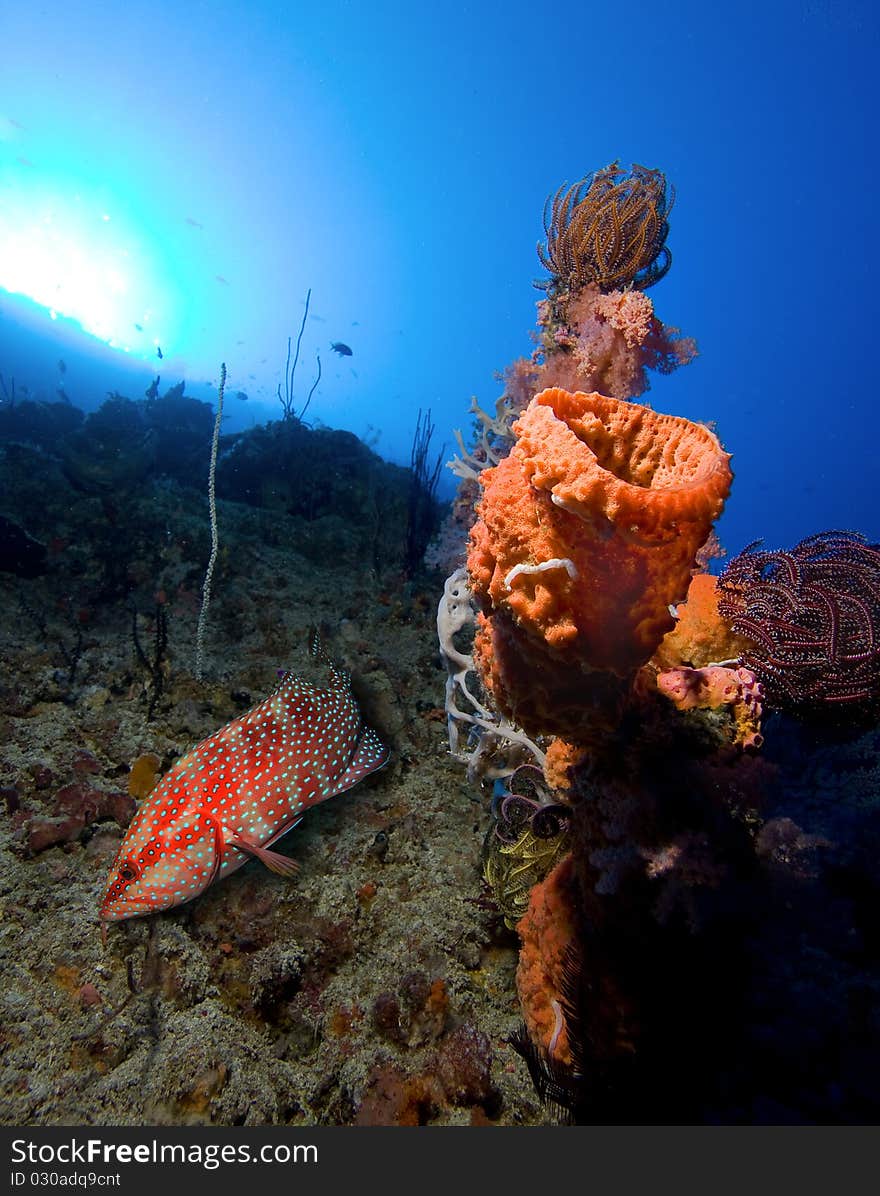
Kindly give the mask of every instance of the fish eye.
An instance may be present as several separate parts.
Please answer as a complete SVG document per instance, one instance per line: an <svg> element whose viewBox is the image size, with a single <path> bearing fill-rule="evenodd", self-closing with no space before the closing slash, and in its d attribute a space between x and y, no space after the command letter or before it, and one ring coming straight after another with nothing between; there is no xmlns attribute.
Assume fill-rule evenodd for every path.
<svg viewBox="0 0 880 1196"><path fill-rule="evenodd" d="M139 875L139 870L135 864L130 860L124 860L119 868L119 878L124 881L128 882L137 879Z"/></svg>

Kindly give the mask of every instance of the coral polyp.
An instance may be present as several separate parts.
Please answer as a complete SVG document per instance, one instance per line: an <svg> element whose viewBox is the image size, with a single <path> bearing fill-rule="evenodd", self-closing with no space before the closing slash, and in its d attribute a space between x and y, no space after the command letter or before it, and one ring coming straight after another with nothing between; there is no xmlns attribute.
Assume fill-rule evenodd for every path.
<svg viewBox="0 0 880 1196"><path fill-rule="evenodd" d="M629 173L616 161L569 186L565 184L545 203L544 220L546 247L538 244L538 255L552 279L539 285L554 295L574 293L593 283L603 292L629 286L642 290L656 283L671 267L671 254L665 243L668 232L668 216L674 202L674 189L668 186L663 172L634 164Z"/></svg>

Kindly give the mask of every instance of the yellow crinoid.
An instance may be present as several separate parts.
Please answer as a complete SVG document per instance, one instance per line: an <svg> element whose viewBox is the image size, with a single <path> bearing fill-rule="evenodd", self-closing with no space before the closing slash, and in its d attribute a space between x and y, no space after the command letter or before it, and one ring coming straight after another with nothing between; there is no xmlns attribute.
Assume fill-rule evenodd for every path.
<svg viewBox="0 0 880 1196"><path fill-rule="evenodd" d="M671 255L665 243L668 232L668 216L674 201L674 188L668 187L664 173L634 164L628 173L616 161L569 186L565 184L545 203L544 220L546 246L538 244L539 259L553 277L538 285L555 295L575 292L592 283L604 292L629 286L644 290L659 280L670 269Z"/></svg>

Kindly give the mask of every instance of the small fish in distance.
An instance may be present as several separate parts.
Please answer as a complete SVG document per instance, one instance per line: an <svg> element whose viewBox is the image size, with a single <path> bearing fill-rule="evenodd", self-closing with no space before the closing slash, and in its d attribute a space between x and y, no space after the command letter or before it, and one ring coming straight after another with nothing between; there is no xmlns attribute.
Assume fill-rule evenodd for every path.
<svg viewBox="0 0 880 1196"><path fill-rule="evenodd" d="M342 341L331 342L330 348L340 356L353 356L353 351L349 346Z"/></svg>

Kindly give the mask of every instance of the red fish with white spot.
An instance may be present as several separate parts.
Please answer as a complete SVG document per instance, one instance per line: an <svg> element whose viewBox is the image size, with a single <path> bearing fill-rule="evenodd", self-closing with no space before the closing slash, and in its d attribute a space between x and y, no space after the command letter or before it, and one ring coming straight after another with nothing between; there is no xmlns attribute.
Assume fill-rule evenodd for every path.
<svg viewBox="0 0 880 1196"><path fill-rule="evenodd" d="M138 810L124 838L112 870L100 910L102 921L118 921L175 907L200 895L210 884L232 872L254 856L276 873L289 876L299 868L295 861L270 849L275 842L298 824L307 808L345 791L386 763L390 752L363 722L346 673L328 661L333 679L325 690L287 674L268 698L197 745L171 768ZM312 655L322 655L316 639L312 642Z"/></svg>

